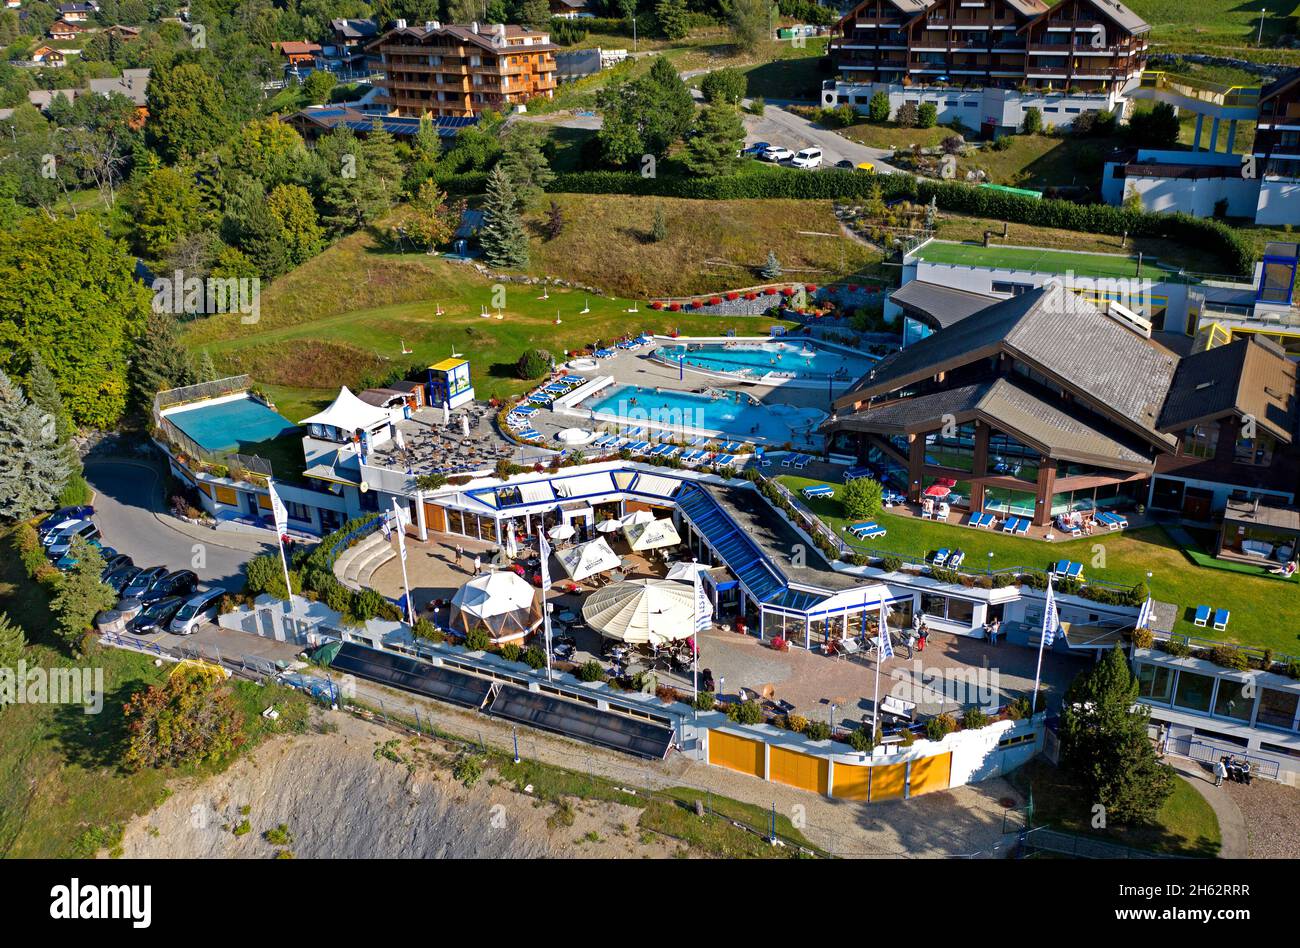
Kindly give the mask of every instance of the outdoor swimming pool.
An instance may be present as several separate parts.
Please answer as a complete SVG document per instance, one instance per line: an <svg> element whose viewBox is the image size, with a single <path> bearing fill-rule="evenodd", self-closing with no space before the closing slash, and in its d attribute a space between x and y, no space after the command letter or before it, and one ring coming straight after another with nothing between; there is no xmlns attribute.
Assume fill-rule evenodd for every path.
<svg viewBox="0 0 1300 948"><path fill-rule="evenodd" d="M873 366L876 360L868 354L821 346L811 341L774 341L692 342L660 347L654 352L657 358L673 364L679 363L684 355L686 367L705 372L759 379L770 376L771 382L810 385L832 381L846 386L862 376Z"/></svg>
<svg viewBox="0 0 1300 948"><path fill-rule="evenodd" d="M640 425L690 434L720 432L740 438L760 439L768 443L806 442L810 431L826 417L826 413L816 408L806 408L785 404L754 403L750 396L737 392L719 392L709 395L625 385L608 390L594 401L583 406L605 420L616 420L623 426L635 427Z"/></svg>
<svg viewBox="0 0 1300 948"><path fill-rule="evenodd" d="M252 397L240 396L229 399L220 399L193 407L165 413L165 417L202 448L215 452L233 451L247 453L257 444L297 431L297 426Z"/></svg>

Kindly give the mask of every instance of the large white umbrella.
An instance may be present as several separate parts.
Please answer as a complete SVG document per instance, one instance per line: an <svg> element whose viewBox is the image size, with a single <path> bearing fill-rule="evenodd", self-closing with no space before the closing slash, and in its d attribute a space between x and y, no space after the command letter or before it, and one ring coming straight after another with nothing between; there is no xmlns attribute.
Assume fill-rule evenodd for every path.
<svg viewBox="0 0 1300 948"><path fill-rule="evenodd" d="M615 518L611 518L598 523L596 529L599 533L606 534L617 532L622 529L623 525L619 519Z"/></svg>
<svg viewBox="0 0 1300 948"><path fill-rule="evenodd" d="M678 561L670 566L665 579L689 582L693 582L697 574L709 572L710 567L697 562Z"/></svg>
<svg viewBox="0 0 1300 948"><path fill-rule="evenodd" d="M557 553L562 566L573 581L580 581L602 572L618 568L621 564L621 560L612 550L604 538L598 538L589 542L571 547Z"/></svg>
<svg viewBox="0 0 1300 948"><path fill-rule="evenodd" d="M571 524L563 523L551 527L547 532L548 537L555 540L563 540L572 538L576 534L576 530Z"/></svg>
<svg viewBox="0 0 1300 948"><path fill-rule="evenodd" d="M624 533L633 551L642 552L660 548L676 546L682 542L670 518L665 518L642 524L624 525Z"/></svg>
<svg viewBox="0 0 1300 948"><path fill-rule="evenodd" d="M651 523L656 519L653 513L648 510L638 510L624 516L621 521L622 526Z"/></svg>
<svg viewBox="0 0 1300 948"><path fill-rule="evenodd" d="M510 559L516 559L519 554L516 534L513 523L505 524L505 550Z"/></svg>
<svg viewBox="0 0 1300 948"><path fill-rule="evenodd" d="M689 638L694 635L694 595L691 587L680 583L655 579L643 579L619 583L596 591L587 596L582 608L583 619L602 635L632 644L657 644Z"/></svg>

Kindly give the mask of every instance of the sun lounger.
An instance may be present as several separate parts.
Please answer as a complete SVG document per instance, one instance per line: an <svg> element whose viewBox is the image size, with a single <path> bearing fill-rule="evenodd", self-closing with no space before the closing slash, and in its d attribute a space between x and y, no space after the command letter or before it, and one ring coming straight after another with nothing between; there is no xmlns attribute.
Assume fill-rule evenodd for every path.
<svg viewBox="0 0 1300 948"><path fill-rule="evenodd" d="M726 453L739 453L743 446L742 443L734 441L728 441L722 444L721 450Z"/></svg>
<svg viewBox="0 0 1300 948"><path fill-rule="evenodd" d="M947 548L943 548L936 551L931 558L931 564L935 566L943 566L952 552Z"/></svg>
<svg viewBox="0 0 1300 948"><path fill-rule="evenodd" d="M535 414L538 409L534 406L528 405L530 406L517 406L511 409L510 414L513 415L517 415L526 417Z"/></svg>
<svg viewBox="0 0 1300 948"><path fill-rule="evenodd" d="M1209 607L1205 605L1198 605L1195 610L1193 622L1194 625L1203 627L1207 625L1209 620L1211 611Z"/></svg>
<svg viewBox="0 0 1300 948"><path fill-rule="evenodd" d="M810 498L833 496L835 490L827 485L810 485L803 488L802 492L805 497Z"/></svg>
<svg viewBox="0 0 1300 948"><path fill-rule="evenodd" d="M643 428L639 426L625 431L624 434L627 438L638 438L643 432Z"/></svg>
<svg viewBox="0 0 1300 948"><path fill-rule="evenodd" d="M717 458L715 462L719 467L725 467L734 463L736 459L735 455L731 454L723 454Z"/></svg>
<svg viewBox="0 0 1300 948"><path fill-rule="evenodd" d="M980 512L972 513L968 524L970 526L980 528L988 528L992 526L994 519L991 515Z"/></svg>
<svg viewBox="0 0 1300 948"><path fill-rule="evenodd" d="M516 432L517 437L527 440L541 440L543 436L540 432L532 428L528 428L528 429Z"/></svg>
<svg viewBox="0 0 1300 948"><path fill-rule="evenodd" d="M707 456L707 452L698 449L684 454L681 459L684 463L692 465L699 463Z"/></svg>
<svg viewBox="0 0 1300 948"><path fill-rule="evenodd" d="M1055 562L1053 569L1053 576L1057 578L1066 578L1073 579L1082 577L1082 564L1076 562L1065 560Z"/></svg>
<svg viewBox="0 0 1300 948"><path fill-rule="evenodd" d="M950 569L955 569L961 566L964 561L966 554L964 550L959 549L955 549L949 556L945 565Z"/></svg>
<svg viewBox="0 0 1300 948"><path fill-rule="evenodd" d="M639 440L631 443L627 446L630 451L634 453L641 453L646 451L650 446L649 442L644 440Z"/></svg>
<svg viewBox="0 0 1300 948"><path fill-rule="evenodd" d="M675 445L661 445L661 456L665 458L670 458L677 454L681 449Z"/></svg>
<svg viewBox="0 0 1300 948"><path fill-rule="evenodd" d="M1111 530L1128 528L1128 520L1121 515L1111 512L1102 512L1097 515L1097 519L1104 524Z"/></svg>
<svg viewBox="0 0 1300 948"><path fill-rule="evenodd" d="M594 351L594 356L598 359L604 359L612 357L615 353L615 350L611 348L605 348Z"/></svg>
<svg viewBox="0 0 1300 948"><path fill-rule="evenodd" d="M812 459L809 455L801 454L795 459L794 466L797 469L804 469Z"/></svg>
<svg viewBox="0 0 1300 948"><path fill-rule="evenodd" d="M872 539L884 536L888 532L873 521L856 523L849 528L849 532L860 539Z"/></svg>
<svg viewBox="0 0 1300 948"><path fill-rule="evenodd" d="M1230 616L1229 610L1225 609L1216 609L1214 613L1213 624L1213 628L1217 631L1226 631Z"/></svg>
<svg viewBox="0 0 1300 948"><path fill-rule="evenodd" d="M787 454L783 458L781 462L781 467L790 467L793 463L795 459L794 455Z"/></svg>
<svg viewBox="0 0 1300 948"><path fill-rule="evenodd" d="M873 473L870 468L857 466L859 467L852 467L846 470L843 476L844 483L847 483L853 480L864 477L870 477Z"/></svg>

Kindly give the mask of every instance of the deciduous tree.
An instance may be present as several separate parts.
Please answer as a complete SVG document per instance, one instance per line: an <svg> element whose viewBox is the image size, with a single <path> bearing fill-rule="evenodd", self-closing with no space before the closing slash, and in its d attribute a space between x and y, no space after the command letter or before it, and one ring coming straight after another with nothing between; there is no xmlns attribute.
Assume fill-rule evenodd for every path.
<svg viewBox="0 0 1300 948"><path fill-rule="evenodd" d="M98 613L112 607L117 600L116 592L99 579L105 567L104 559L98 548L79 536L72 543L70 552L77 563L63 575L57 592L51 603L51 610L55 618L55 631L73 655L79 654L83 640Z"/></svg>
<svg viewBox="0 0 1300 948"><path fill-rule="evenodd" d="M128 737L124 763L133 770L220 761L232 754L242 743L242 715L231 699L227 686L213 676L196 669L177 669L163 684L150 686L132 696L123 709L128 725Z"/></svg>

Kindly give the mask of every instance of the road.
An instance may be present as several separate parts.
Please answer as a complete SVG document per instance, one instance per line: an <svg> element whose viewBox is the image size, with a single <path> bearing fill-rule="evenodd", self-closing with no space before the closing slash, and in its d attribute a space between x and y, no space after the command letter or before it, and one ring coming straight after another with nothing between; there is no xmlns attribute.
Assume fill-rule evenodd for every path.
<svg viewBox="0 0 1300 948"><path fill-rule="evenodd" d="M143 461L97 458L86 459L85 477L95 491L96 518L107 544L131 556L138 566L165 565L172 569L192 568L204 583L236 590L243 586L242 564L259 548L246 537L226 538L210 529L185 525L194 535L173 524L164 507L162 476L156 467Z"/></svg>

